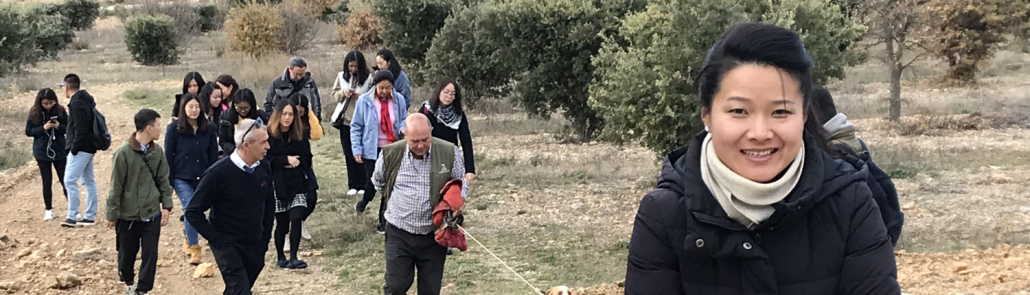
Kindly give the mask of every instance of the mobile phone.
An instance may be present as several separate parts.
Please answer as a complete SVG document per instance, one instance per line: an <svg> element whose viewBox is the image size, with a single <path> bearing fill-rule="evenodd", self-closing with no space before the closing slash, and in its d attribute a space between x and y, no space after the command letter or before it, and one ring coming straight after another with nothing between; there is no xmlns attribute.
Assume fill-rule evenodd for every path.
<svg viewBox="0 0 1030 295"><path fill-rule="evenodd" d="M50 117L49 121L54 122L56 122L58 118L58 116L53 116L51 117Z"/></svg>

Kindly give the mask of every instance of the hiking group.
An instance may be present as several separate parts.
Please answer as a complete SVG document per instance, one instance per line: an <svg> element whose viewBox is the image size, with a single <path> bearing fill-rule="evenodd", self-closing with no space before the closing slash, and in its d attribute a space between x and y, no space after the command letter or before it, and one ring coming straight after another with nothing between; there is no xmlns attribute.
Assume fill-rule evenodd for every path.
<svg viewBox="0 0 1030 295"><path fill-rule="evenodd" d="M160 231L176 213L172 195L177 195L184 225L182 248L191 264L201 264L200 237L207 241L225 283L224 294L249 294L263 267L270 242L275 248L277 268L299 269L308 267L297 255L301 240L312 238L303 224L318 205L319 180L315 174L311 142L323 138L323 102L336 103L326 121L339 131L347 174L347 195L360 196L353 209L362 214L379 192L380 198L375 231L385 235L384 294L407 294L418 270L417 294L440 294L445 261L453 247L465 251L464 239L441 238L442 233L463 223L462 206L475 173L472 141L457 81L441 78L430 97L412 113L410 81L393 54L384 48L375 55L376 65L370 70L361 51L349 51L324 102L304 58L292 57L283 73L272 81L260 106L253 90L241 87L226 73L207 83L197 71L185 75L181 94L175 95L169 124L154 110L144 108L133 116L135 131L114 150L103 223L116 231L119 275L127 294L147 294L153 289ZM625 285L625 294L899 294L892 246L898 241L903 220L893 183L872 161L868 150L845 115L837 112L829 92L811 81L812 62L796 32L770 25L743 23L732 26L710 49L697 79L703 127L685 147L669 152L662 166L657 187L641 199L630 240ZM27 119L25 134L34 138L33 151L43 179L44 221L53 219L51 166L57 171L68 205L61 227L93 226L99 206L93 170L94 155L112 146L105 119L77 75L68 74L59 86L69 105L62 108L54 89L40 89ZM79 182L86 189L85 210L80 214ZM142 261L137 281L134 266L139 253ZM164 145L157 144L164 130Z"/></svg>

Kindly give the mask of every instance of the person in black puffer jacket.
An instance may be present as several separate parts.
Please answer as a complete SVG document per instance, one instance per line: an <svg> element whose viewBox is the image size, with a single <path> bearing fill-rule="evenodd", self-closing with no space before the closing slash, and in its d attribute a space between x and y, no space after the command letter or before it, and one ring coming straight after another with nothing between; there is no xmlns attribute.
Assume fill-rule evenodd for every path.
<svg viewBox="0 0 1030 295"><path fill-rule="evenodd" d="M260 120L267 123L267 118L264 117L260 108L256 103L256 99L253 92L247 88L243 88L236 92L232 98L232 102L227 111L221 113L221 117L219 120L218 132L218 137L226 140L220 140L219 143L223 153L230 154L237 148L234 140L228 140L233 138L232 136L237 124L244 119L251 119ZM227 92L223 90L223 93Z"/></svg>
<svg viewBox="0 0 1030 295"><path fill-rule="evenodd" d="M688 145L666 155L657 187L641 199L628 249L625 294L900 294L892 244L867 184L868 166L853 156L836 160L810 106L811 70L813 63L796 32L769 24L744 23L732 26L709 51L698 80L702 122L707 130L694 136Z"/></svg>
<svg viewBox="0 0 1030 295"><path fill-rule="evenodd" d="M25 134L33 138L33 155L39 167L42 179L43 197L45 208L44 220L50 220L54 218L52 210L52 184L53 176L52 171L56 170L59 181L64 188L64 176L66 161L65 147L66 143L65 136L68 124L68 114L64 107L59 104L56 93L51 88L44 88L38 92L33 106L30 110L26 122ZM67 193L65 189L64 194L67 199Z"/></svg>

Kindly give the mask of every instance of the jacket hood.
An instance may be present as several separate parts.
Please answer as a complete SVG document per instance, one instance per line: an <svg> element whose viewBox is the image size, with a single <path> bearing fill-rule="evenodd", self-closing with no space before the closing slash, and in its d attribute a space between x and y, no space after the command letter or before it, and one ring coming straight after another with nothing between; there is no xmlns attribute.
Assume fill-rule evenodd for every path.
<svg viewBox="0 0 1030 295"><path fill-rule="evenodd" d="M819 147L812 137L806 133L804 137L806 150L806 155L801 178L793 191L783 200L773 205L776 211L771 218L760 226L777 223L793 213L803 213L825 199L856 181L863 181L867 178L868 170L864 162L852 156L847 156L843 159L834 159ZM657 189L668 189L691 201L686 202L688 211L729 219L708 188L703 182L700 169L701 143L707 133L703 131L694 137L688 145L675 150L665 156L658 179Z"/></svg>
<svg viewBox="0 0 1030 295"><path fill-rule="evenodd" d="M70 100L71 101L76 100L80 100L87 103L90 108L95 108L96 105L95 100L89 93L84 90L79 90L74 94Z"/></svg>

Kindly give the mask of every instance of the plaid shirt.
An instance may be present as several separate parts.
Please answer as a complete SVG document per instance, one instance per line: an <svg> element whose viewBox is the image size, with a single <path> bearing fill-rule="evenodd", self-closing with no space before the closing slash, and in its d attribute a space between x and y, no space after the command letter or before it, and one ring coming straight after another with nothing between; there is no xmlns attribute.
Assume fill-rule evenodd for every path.
<svg viewBox="0 0 1030 295"><path fill-rule="evenodd" d="M407 147L399 167L393 190L387 204L387 209L384 216L389 223L412 234L422 235L432 233L435 228L432 223L432 209L430 203L431 148L421 160L415 158ZM381 191L386 181L383 155L381 151L372 178L376 190ZM464 163L459 149L454 147L454 162L451 171L451 179L463 179L465 172ZM463 183L461 194L463 198L467 196L467 185Z"/></svg>

